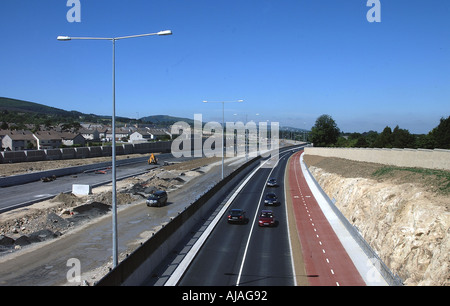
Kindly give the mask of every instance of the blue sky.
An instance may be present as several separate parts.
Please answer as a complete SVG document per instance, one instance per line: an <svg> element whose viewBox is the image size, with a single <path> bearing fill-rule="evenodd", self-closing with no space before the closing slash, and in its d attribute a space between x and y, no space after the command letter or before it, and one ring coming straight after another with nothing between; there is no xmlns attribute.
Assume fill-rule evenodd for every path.
<svg viewBox="0 0 450 306"><path fill-rule="evenodd" d="M162 114L192 118L196 112L203 114L204 121L221 120L221 104L203 104L203 100L246 100L240 104L225 104L225 120L278 121L282 125L309 129L321 114L330 114L340 129L347 132L382 131L385 126L399 126L413 133L426 133L439 124L439 118L450 116L450 0L381 0L381 23L369 23L365 17L369 9L366 0L168 0L161 1L145 0L120 1L110 0L81 0L81 22L67 22L67 0L0 0L0 96L27 100L69 110L106 115L111 115L111 88L112 44L108 41L56 41L57 35L112 37L155 32L168 29L174 31L172 36L156 36L116 41L116 115L132 117Z"/></svg>

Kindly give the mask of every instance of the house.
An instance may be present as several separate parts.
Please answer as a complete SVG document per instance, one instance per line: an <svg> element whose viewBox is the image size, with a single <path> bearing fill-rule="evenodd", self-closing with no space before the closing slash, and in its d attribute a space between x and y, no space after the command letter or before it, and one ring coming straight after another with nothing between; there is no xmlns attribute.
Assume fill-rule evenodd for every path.
<svg viewBox="0 0 450 306"><path fill-rule="evenodd" d="M116 128L115 131L115 136L116 140L120 140L123 138L127 138L130 136L131 132L130 128ZM112 141L112 131L113 130L109 129L108 130L106 133L106 137L105 137L108 141Z"/></svg>
<svg viewBox="0 0 450 306"><path fill-rule="evenodd" d="M23 130L18 130L16 131L7 131L2 139L2 147L6 150L15 151L24 150L37 147L37 143L31 131Z"/></svg>
<svg viewBox="0 0 450 306"><path fill-rule="evenodd" d="M78 134L67 132L42 131L41 131L39 131L32 134L37 141L37 149L50 149L59 148L63 145L67 146L78 145L85 146L85 140L83 136L79 133Z"/></svg>
<svg viewBox="0 0 450 306"><path fill-rule="evenodd" d="M77 131L86 139L84 140L93 141L99 141L100 139L100 132L96 129L82 128Z"/></svg>
<svg viewBox="0 0 450 306"><path fill-rule="evenodd" d="M96 128L96 129L99 133L99 139L102 141L106 141L106 137L108 130L108 128L106 127L102 127L100 128Z"/></svg>
<svg viewBox="0 0 450 306"><path fill-rule="evenodd" d="M135 132L130 135L129 142L133 143L146 142L153 140L157 140L169 137L172 136L164 129L159 129L145 128L143 129L139 129Z"/></svg>
<svg viewBox="0 0 450 306"><path fill-rule="evenodd" d="M61 134L60 132L62 143L63 145L68 146L78 145L81 146L85 146L86 140L82 135L81 133L74 133L62 132Z"/></svg>
<svg viewBox="0 0 450 306"><path fill-rule="evenodd" d="M152 140L154 136L147 130L145 129L141 129L135 132L130 135L129 142L134 143L148 142L148 141Z"/></svg>

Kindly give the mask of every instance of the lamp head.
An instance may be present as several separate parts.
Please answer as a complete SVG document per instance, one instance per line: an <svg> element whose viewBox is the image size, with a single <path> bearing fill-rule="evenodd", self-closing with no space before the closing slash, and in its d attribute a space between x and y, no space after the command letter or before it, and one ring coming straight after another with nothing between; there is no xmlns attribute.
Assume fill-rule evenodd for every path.
<svg viewBox="0 0 450 306"><path fill-rule="evenodd" d="M57 40L62 41L68 41L72 39L68 36L59 36L58 35Z"/></svg>
<svg viewBox="0 0 450 306"><path fill-rule="evenodd" d="M165 35L172 35L172 31L170 30L162 30L164 31L160 31L156 34L160 36Z"/></svg>

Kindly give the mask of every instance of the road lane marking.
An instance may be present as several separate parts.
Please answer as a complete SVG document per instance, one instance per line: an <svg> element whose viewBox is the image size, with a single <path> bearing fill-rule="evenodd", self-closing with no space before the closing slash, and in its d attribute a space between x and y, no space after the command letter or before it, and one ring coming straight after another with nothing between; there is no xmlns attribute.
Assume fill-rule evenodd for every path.
<svg viewBox="0 0 450 306"><path fill-rule="evenodd" d="M263 188L258 204L255 214L247 241L245 248L244 253L241 264L236 283L236 286L239 286L243 268L245 263L247 253L253 231L256 221L257 216L259 215L259 211L264 193L264 188ZM273 167L268 175L264 186L268 185L267 184L268 179L270 178L272 173L275 168L276 167ZM285 153L288 154L290 153Z"/></svg>
<svg viewBox="0 0 450 306"><path fill-rule="evenodd" d="M266 162L260 164L246 179L233 194L225 204L207 228L195 243L190 250L176 268L164 285L165 286L175 286L179 281L186 270L202 246L213 230L217 224L221 219L239 193L256 173Z"/></svg>

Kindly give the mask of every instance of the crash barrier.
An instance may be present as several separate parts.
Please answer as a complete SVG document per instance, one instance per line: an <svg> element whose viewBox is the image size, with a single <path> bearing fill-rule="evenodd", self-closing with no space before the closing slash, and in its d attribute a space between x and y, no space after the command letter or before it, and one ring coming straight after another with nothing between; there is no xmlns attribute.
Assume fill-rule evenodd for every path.
<svg viewBox="0 0 450 306"><path fill-rule="evenodd" d="M402 167L414 167L446 170L450 170L450 150L438 149L431 150L427 149L411 149L361 148L336 148L314 147L305 148L305 155L317 155L325 157L334 157L347 159L356 161L377 163Z"/></svg>
<svg viewBox="0 0 450 306"><path fill-rule="evenodd" d="M53 149L35 150L13 151L6 151L0 152L0 163L14 163L40 161L53 160L76 159L80 158L103 157L112 156L112 146L101 146L99 147L87 147L67 148ZM139 143L133 144L125 144L116 146L116 155L131 154L162 153L170 152L171 150L172 141L162 141L160 142Z"/></svg>
<svg viewBox="0 0 450 306"><path fill-rule="evenodd" d="M311 173L308 167L305 167L309 175L319 191L327 202L333 211L348 231L353 238L358 244L364 252L371 260L372 264L376 267L387 283L391 286L402 286L403 282L401 278L390 270L378 255L367 242L363 237L356 227L352 225L335 204L328 196L319 184Z"/></svg>
<svg viewBox="0 0 450 306"><path fill-rule="evenodd" d="M258 156L243 165L222 180L204 194L197 200L180 213L119 264L99 281L96 285L101 286L140 285L147 279L150 273L171 253L173 249L199 221L220 203L219 199L215 200L218 190L230 190L246 175L257 165L256 161L261 158Z"/></svg>

